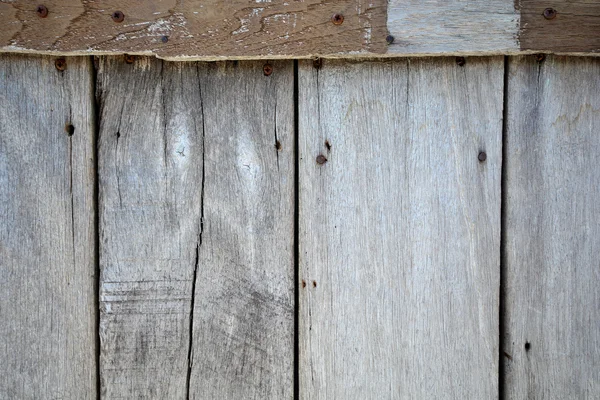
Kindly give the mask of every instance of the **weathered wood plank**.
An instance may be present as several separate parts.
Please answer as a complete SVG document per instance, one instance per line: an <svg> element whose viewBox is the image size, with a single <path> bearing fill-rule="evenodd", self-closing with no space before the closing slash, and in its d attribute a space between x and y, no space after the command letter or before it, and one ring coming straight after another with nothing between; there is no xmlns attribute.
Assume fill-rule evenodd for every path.
<svg viewBox="0 0 600 400"><path fill-rule="evenodd" d="M96 272L94 190L95 183L94 120L91 59L87 58L69 59L66 70L57 71L54 58L3 55L0 59L0 214L0 377L0 399L60 398L65 399L92 399L96 397L96 327L95 276ZM65 129L68 123L74 128L71 135Z"/></svg>
<svg viewBox="0 0 600 400"><path fill-rule="evenodd" d="M483 54L513 54L525 51L577 53L600 53L600 0L585 0L576 2L552 0L548 3L537 0L449 0L445 1L417 0L344 0L252 0L130 1L113 0L100 2L77 0L49 0L38 10L39 4L24 0L0 2L0 51L76 54L144 54L172 60L204 60L260 58L369 57L413 55ZM550 21L542 16L544 9L553 7L557 10L557 17ZM343 16L339 24L334 23L332 17L337 14ZM391 45L387 44L390 34L395 39Z"/></svg>
<svg viewBox="0 0 600 400"><path fill-rule="evenodd" d="M100 187L102 390L103 398L147 397L176 399L189 398L277 398L291 390L293 349L293 178L292 62L273 63L274 71L268 78L263 72L263 63L199 64L167 63L142 57L129 66L121 57L102 58L99 70L101 117L99 160ZM276 139L283 145L279 153L275 147Z"/></svg>
<svg viewBox="0 0 600 400"><path fill-rule="evenodd" d="M457 398L497 398L498 381L498 301L500 238L500 188L503 73L503 58L472 58L461 68L450 58L354 63L326 60L319 71L309 62L299 63L299 130L300 150L299 229L300 295L299 326L300 397L306 399ZM486 162L478 161L480 151L488 152Z"/></svg>
<svg viewBox="0 0 600 400"><path fill-rule="evenodd" d="M506 288L504 356L507 398L565 398L592 399L600 397L600 298L598 288L600 277L598 254L600 250L600 174L598 168L600 164L600 59L549 57L541 64L532 57L510 57L509 67L507 109L505 220L506 238L503 252L506 278Z"/></svg>

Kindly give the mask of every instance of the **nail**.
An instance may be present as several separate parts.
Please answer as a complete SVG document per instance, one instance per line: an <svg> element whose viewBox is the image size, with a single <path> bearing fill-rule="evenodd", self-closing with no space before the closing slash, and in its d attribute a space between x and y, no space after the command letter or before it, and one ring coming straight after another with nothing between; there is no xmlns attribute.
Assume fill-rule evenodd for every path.
<svg viewBox="0 0 600 400"><path fill-rule="evenodd" d="M264 64L263 69L264 75L266 76L270 76L272 74L273 70L273 68L271 64L267 63L268 64Z"/></svg>
<svg viewBox="0 0 600 400"><path fill-rule="evenodd" d="M341 14L337 14L337 13L332 16L331 20L334 25L341 25L344 21L344 16Z"/></svg>
<svg viewBox="0 0 600 400"><path fill-rule="evenodd" d="M391 45L394 41L395 40L394 36L390 35L389 34L386 38L386 41L388 45Z"/></svg>
<svg viewBox="0 0 600 400"><path fill-rule="evenodd" d="M478 155L478 159L481 163L482 162L486 161L487 157L487 156L485 152L480 152Z"/></svg>
<svg viewBox="0 0 600 400"><path fill-rule="evenodd" d="M42 5L38 5L36 9L36 12L40 18L46 18L48 14L48 9L46 6Z"/></svg>
<svg viewBox="0 0 600 400"><path fill-rule="evenodd" d="M462 66L464 66L466 63L466 61L464 57L457 57L456 60L457 65Z"/></svg>
<svg viewBox="0 0 600 400"><path fill-rule="evenodd" d="M124 16L123 12L119 11L115 11L114 13L113 11L112 17L113 21L118 23L123 22L124 18Z"/></svg>
<svg viewBox="0 0 600 400"><path fill-rule="evenodd" d="M68 136L72 136L74 133L75 128L74 127L72 124L66 124L65 127L65 131L67 132Z"/></svg>
<svg viewBox="0 0 600 400"><path fill-rule="evenodd" d="M55 60L55 65L56 69L60 71L64 71L66 68L66 60L63 58L59 58Z"/></svg>
<svg viewBox="0 0 600 400"><path fill-rule="evenodd" d="M169 39L168 36L163 36L162 35L161 40L163 43L167 43Z"/></svg>
<svg viewBox="0 0 600 400"><path fill-rule="evenodd" d="M548 20L554 19L557 15L557 11L555 9L551 8L546 8L543 13L544 18Z"/></svg>
<svg viewBox="0 0 600 400"><path fill-rule="evenodd" d="M320 69L322 66L322 59L320 58L317 58L313 59L313 67L316 69Z"/></svg>
<svg viewBox="0 0 600 400"><path fill-rule="evenodd" d="M125 57L125 62L128 64L133 64L135 60L135 56L133 55L126 54Z"/></svg>
<svg viewBox="0 0 600 400"><path fill-rule="evenodd" d="M321 165L325 164L327 162L327 158L323 155L318 155L316 159L316 162Z"/></svg>
<svg viewBox="0 0 600 400"><path fill-rule="evenodd" d="M544 61L546 57L545 54L537 54L536 56L536 60L539 62L543 62Z"/></svg>

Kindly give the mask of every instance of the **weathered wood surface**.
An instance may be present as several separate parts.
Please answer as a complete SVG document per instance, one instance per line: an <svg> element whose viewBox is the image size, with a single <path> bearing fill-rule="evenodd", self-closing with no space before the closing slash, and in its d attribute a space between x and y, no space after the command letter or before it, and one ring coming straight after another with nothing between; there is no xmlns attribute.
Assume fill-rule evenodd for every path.
<svg viewBox="0 0 600 400"><path fill-rule="evenodd" d="M0 399L58 398L63 399L91 399L96 397L96 317L95 283L96 261L95 255L94 194L95 161L93 149L95 120L93 111L92 72L90 58L70 59L65 71L59 72L55 67L53 58L3 55L0 59L0 380ZM67 123L75 127L72 136L65 131Z"/></svg>
<svg viewBox="0 0 600 400"><path fill-rule="evenodd" d="M503 58L469 58L462 68L451 58L354 63L326 60L319 71L309 62L299 62L299 150L300 154L299 221L300 292L299 331L300 398L306 399L459 398L496 398L498 394L498 302L500 242L500 185L503 84ZM478 154L485 150L488 160L479 162Z"/></svg>
<svg viewBox="0 0 600 400"><path fill-rule="evenodd" d="M595 399L600 397L600 270L598 259L600 248L600 177L598 166L600 162L600 59L549 57L541 64L531 57L510 58L508 82L507 104L505 222L505 247L503 251L506 278L505 299L506 336L504 340L505 388L507 398L562 398Z"/></svg>
<svg viewBox="0 0 600 400"><path fill-rule="evenodd" d="M172 64L149 58L137 58L133 64L126 64L122 57L101 58L99 72L99 95L102 100L99 147L101 274L101 370L103 398L274 398L290 398L293 385L293 173L293 62L275 62L271 76L265 76L262 63Z"/></svg>
<svg viewBox="0 0 600 400"><path fill-rule="evenodd" d="M45 10L38 10L39 4L24 0L0 1L0 51L75 54L146 54L174 60L201 60L258 58L365 57L412 55L484 54L509 54L527 51L578 53L600 53L600 0L567 1L515 0L449 0L445 1L415 0L344 0L307 0L299 1L277 0L244 0L138 1L128 2L117 0L94 2L79 0L50 0L44 3ZM543 17L544 9L553 7L558 14L552 21ZM343 16L342 24L334 24L331 19L336 13ZM393 44L388 46L387 38L390 34L395 37Z"/></svg>

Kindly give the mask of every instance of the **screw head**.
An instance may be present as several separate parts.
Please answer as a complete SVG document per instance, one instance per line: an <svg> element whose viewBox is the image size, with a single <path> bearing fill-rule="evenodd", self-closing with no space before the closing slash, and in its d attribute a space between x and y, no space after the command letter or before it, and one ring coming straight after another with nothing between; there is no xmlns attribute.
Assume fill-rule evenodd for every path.
<svg viewBox="0 0 600 400"><path fill-rule="evenodd" d="M336 13L331 18L332 23L335 25L341 25L344 21L344 17L342 14Z"/></svg>
<svg viewBox="0 0 600 400"><path fill-rule="evenodd" d="M135 56L133 55L126 54L125 57L125 62L128 64L133 64L135 60Z"/></svg>
<svg viewBox="0 0 600 400"><path fill-rule="evenodd" d="M543 13L544 18L548 20L554 19L557 15L557 11L555 9L551 8L546 8Z"/></svg>
<svg viewBox="0 0 600 400"><path fill-rule="evenodd" d="M161 40L163 43L167 43L169 39L168 36L163 36L162 35Z"/></svg>
<svg viewBox="0 0 600 400"><path fill-rule="evenodd" d="M123 12L119 11L116 11L112 13L112 17L113 21L118 23L123 22L124 18L124 16Z"/></svg>
<svg viewBox="0 0 600 400"><path fill-rule="evenodd" d="M273 68L271 64L267 63L268 64L264 64L263 68L263 72L265 76L270 76L272 74L273 70Z"/></svg>
<svg viewBox="0 0 600 400"><path fill-rule="evenodd" d="M462 66L464 66L466 63L466 61L464 57L457 57L456 60L457 65Z"/></svg>
<svg viewBox="0 0 600 400"><path fill-rule="evenodd" d="M481 163L482 162L486 161L487 157L487 154L483 151L478 154L478 159Z"/></svg>
<svg viewBox="0 0 600 400"><path fill-rule="evenodd" d="M322 165L326 163L327 162L327 158L323 155L321 154L316 157L316 162L320 165Z"/></svg>
<svg viewBox="0 0 600 400"><path fill-rule="evenodd" d="M386 40L387 44L390 45L394 42L395 39L394 36L391 35L387 35Z"/></svg>
<svg viewBox="0 0 600 400"><path fill-rule="evenodd" d="M55 60L55 66L58 71L64 71L66 68L66 60L63 58L59 58Z"/></svg>
<svg viewBox="0 0 600 400"><path fill-rule="evenodd" d="M48 9L46 6L42 5L38 5L36 9L36 12L40 18L46 18L48 14Z"/></svg>

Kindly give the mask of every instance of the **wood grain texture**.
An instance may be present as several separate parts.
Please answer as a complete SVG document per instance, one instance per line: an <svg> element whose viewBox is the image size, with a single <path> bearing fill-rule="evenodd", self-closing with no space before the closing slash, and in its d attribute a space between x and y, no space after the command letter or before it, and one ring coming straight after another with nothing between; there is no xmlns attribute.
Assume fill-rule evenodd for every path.
<svg viewBox="0 0 600 400"><path fill-rule="evenodd" d="M443 2L418 0L390 0L388 8L388 29L395 39L389 49L389 53L412 54L439 54L460 53L501 54L518 50L519 14L515 9L513 1L499 0L478 0L474 1L452 0Z"/></svg>
<svg viewBox="0 0 600 400"><path fill-rule="evenodd" d="M308 62L299 63L299 123L300 157L299 218L300 294L299 327L300 397L304 399L497 398L498 382L498 298L500 242L500 189L503 71L503 58L469 58L464 68L456 65L454 58L422 59L352 63L327 60L319 71ZM487 162L478 162L479 151L487 151ZM314 162L319 154L327 158L325 165Z"/></svg>
<svg viewBox="0 0 600 400"><path fill-rule="evenodd" d="M53 58L3 55L0 59L0 348L0 399L58 398L63 399L92 399L96 397L96 329L95 276L96 272L94 190L95 181L94 122L91 60L87 58L69 59L66 70L60 73L55 67ZM65 124L72 124L75 130L70 137L65 130Z"/></svg>
<svg viewBox="0 0 600 400"><path fill-rule="evenodd" d="M520 24L521 28L519 37L521 49L560 52L600 53L600 0L592 0L565 1L557 0L515 0L515 5L519 10L521 17ZM556 9L556 18L549 20L545 19L543 13L546 8Z"/></svg>
<svg viewBox="0 0 600 400"><path fill-rule="evenodd" d="M600 274L597 254L600 250L600 175L597 168L600 163L600 60L588 58L549 57L541 64L531 57L510 58L508 83L507 112L505 220L505 247L503 251L506 279L504 356L507 398L565 398L594 399L600 397L600 295L598 289Z"/></svg>
<svg viewBox="0 0 600 400"><path fill-rule="evenodd" d="M100 154L101 326L101 373L103 398L290 398L293 372L293 144L293 73L291 61L273 63L274 73L268 77L263 74L263 63L232 63L224 64L164 63L156 59L139 58L130 66L120 57L101 58L99 69L99 95L101 99ZM279 140L283 148L278 153L275 140Z"/></svg>

